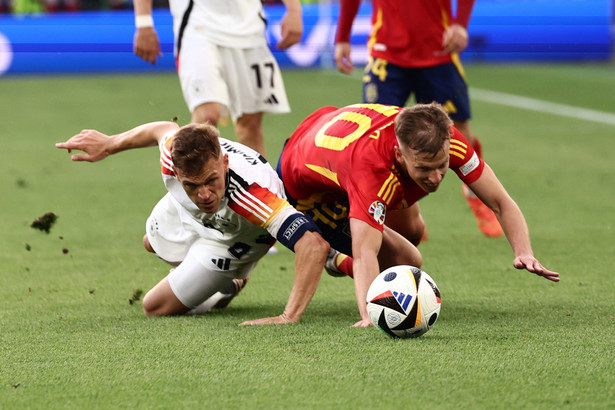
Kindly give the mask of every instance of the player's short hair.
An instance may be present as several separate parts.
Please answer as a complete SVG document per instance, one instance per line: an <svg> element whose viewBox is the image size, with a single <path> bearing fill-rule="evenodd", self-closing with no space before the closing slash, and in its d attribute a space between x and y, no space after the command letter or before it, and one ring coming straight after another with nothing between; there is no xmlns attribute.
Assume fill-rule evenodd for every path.
<svg viewBox="0 0 615 410"><path fill-rule="evenodd" d="M174 166L187 175L194 175L202 172L203 168L208 161L213 158L218 158L222 155L219 140L219 132L216 127L208 123L193 123L181 127L174 136L171 146L171 156Z"/></svg>
<svg viewBox="0 0 615 410"><path fill-rule="evenodd" d="M450 140L451 128L453 122L440 104L433 102L429 104L419 104L409 107L403 108L395 119L395 132L400 143L405 145L409 148L417 151L421 153L436 154L441 151L445 142Z"/></svg>

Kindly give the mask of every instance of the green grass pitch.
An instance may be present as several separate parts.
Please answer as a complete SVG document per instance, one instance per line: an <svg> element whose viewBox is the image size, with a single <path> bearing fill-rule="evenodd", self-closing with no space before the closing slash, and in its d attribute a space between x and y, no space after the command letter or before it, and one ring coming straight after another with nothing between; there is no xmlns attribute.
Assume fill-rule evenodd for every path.
<svg viewBox="0 0 615 410"><path fill-rule="evenodd" d="M524 212L530 227L535 253L544 265L562 274L558 285L512 267L513 255L505 239L483 238L460 194L460 182L450 173L439 191L420 202L429 230L429 240L420 246L425 262L423 267L437 282L443 296L441 316L433 329L418 340L392 340L376 329L350 328L358 318L352 280L325 276L301 323L276 327L238 327L240 321L281 314L293 280L293 256L286 249L264 258L245 290L227 309L199 317L145 318L136 293L148 290L168 272L168 267L141 248L145 219L163 192L156 148L122 153L96 164L75 163L53 145L88 127L114 134L147 121L178 119L180 125L190 120L174 73L151 75L0 78L2 160L0 175L0 409L57 408L366 409L370 408L507 409L615 408L615 260L615 125L511 106L506 98L494 103L474 98L472 128L484 144L485 157ZM612 65L476 65L465 67L472 89L493 91L615 114L615 74ZM360 70L350 77L331 71L286 71L284 75L293 113L265 118L268 156L275 164L283 142L304 117L319 106L352 104L360 100ZM31 229L30 222L49 211L60 216L49 234ZM231 126L222 127L223 137L234 138Z"/></svg>

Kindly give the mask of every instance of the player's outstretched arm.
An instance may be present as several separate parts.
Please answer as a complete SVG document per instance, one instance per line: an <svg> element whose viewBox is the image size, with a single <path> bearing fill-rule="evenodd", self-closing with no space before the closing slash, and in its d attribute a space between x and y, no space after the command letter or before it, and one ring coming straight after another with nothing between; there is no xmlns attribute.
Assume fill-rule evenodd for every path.
<svg viewBox="0 0 615 410"><path fill-rule="evenodd" d="M550 280L556 282L560 281L559 273L545 269L534 256L530 241L529 230L525 219L519 207L506 191L489 166L485 163L485 168L478 180L468 185L486 205L493 210L499 221L515 255L513 264L516 269L524 269Z"/></svg>
<svg viewBox="0 0 615 410"><path fill-rule="evenodd" d="M141 125L123 133L111 136L107 135L95 130L83 130L65 142L56 143L56 147L60 149L65 149L70 153L74 150L84 151L84 153L74 154L70 157L74 161L81 161L96 162L102 160L108 156L124 150L147 147L156 145L168 131L176 130L180 127L174 122L154 122Z"/></svg>
<svg viewBox="0 0 615 410"><path fill-rule="evenodd" d="M302 316L316 291L324 266L325 261L329 250L329 244L318 233L307 231L296 243L294 247L295 253L295 277L290 296L284 311L281 315L272 317L243 322L241 325L255 325L282 324L298 322Z"/></svg>

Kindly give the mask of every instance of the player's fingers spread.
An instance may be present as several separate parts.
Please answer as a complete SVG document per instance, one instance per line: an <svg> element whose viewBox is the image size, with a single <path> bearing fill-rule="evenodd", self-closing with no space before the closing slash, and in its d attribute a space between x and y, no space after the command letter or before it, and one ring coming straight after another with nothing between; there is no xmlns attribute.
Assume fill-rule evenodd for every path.
<svg viewBox="0 0 615 410"><path fill-rule="evenodd" d="M76 154L71 156L71 160L79 162L80 161L87 161L89 160L87 155L85 154Z"/></svg>
<svg viewBox="0 0 615 410"><path fill-rule="evenodd" d="M54 145L58 148L62 149L66 149L69 154L73 149L78 149L72 141L71 142L72 139L66 142L57 143Z"/></svg>
<svg viewBox="0 0 615 410"><path fill-rule="evenodd" d="M530 260L525 263L525 268L529 271L533 273L539 274L542 273L542 269L540 269L540 264L536 261Z"/></svg>
<svg viewBox="0 0 615 410"><path fill-rule="evenodd" d="M545 269L545 273L544 271L543 274L544 277L553 281L558 281L560 280L558 271L556 272Z"/></svg>
<svg viewBox="0 0 615 410"><path fill-rule="evenodd" d="M560 278L558 273L554 272L546 271L548 272L539 273L535 273L538 275L544 277L544 278L555 282L559 282Z"/></svg>

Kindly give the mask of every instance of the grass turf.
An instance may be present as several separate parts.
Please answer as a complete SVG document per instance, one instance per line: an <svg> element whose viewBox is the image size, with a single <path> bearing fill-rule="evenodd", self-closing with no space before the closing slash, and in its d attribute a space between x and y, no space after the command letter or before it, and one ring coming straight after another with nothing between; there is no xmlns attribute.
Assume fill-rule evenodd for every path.
<svg viewBox="0 0 615 410"><path fill-rule="evenodd" d="M442 314L433 330L417 340L393 340L374 329L351 329L358 316L351 280L325 276L301 323L277 327L237 327L241 321L282 313L293 278L293 257L286 249L263 259L245 290L227 309L199 317L145 319L134 293L150 289L169 269L141 248L145 219L163 192L155 148L123 153L97 164L74 163L52 145L88 127L113 134L147 121L178 117L181 124L189 121L174 73L153 75L61 77L10 77L0 80L0 96L4 117L0 127L3 144L0 237L0 408L382 408L396 406L434 408L612 408L615 404L614 306L613 251L615 203L612 126L474 100L472 129L483 141L486 158L526 214L537 256L547 267L560 271L563 282L554 284L511 266L512 254L505 239L483 238L460 194L459 182L451 173L439 191L420 202L431 239L420 246L425 258L424 268L436 279L443 296ZM615 77L611 66L471 66L466 67L471 86L613 112ZM351 104L360 98L359 74L349 77L332 72L292 71L284 73L293 114L265 117L268 157L276 160L285 139L304 116L320 106ZM48 235L28 227L34 219L51 210L60 217ZM222 127L223 136L232 137L232 127Z"/></svg>

